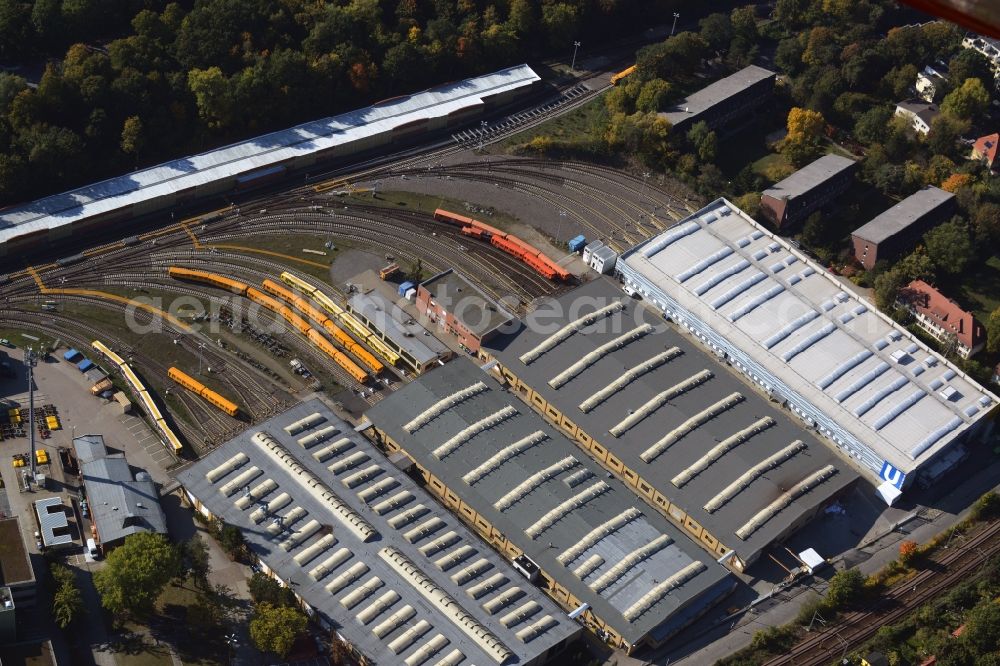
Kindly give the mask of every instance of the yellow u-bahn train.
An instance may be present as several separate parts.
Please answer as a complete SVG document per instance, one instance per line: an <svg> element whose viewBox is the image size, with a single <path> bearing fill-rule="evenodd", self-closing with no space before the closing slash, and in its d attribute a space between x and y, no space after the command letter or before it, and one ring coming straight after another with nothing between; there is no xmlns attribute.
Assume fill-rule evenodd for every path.
<svg viewBox="0 0 1000 666"><path fill-rule="evenodd" d="M158 432L173 452L179 453L183 447L179 439L167 423L163 415L145 386L128 364L121 357L100 341L96 340L92 342L92 346L106 358L108 362L117 368L134 393L139 399Z"/></svg>
<svg viewBox="0 0 1000 666"><path fill-rule="evenodd" d="M617 85L617 83L631 74L636 70L636 66L634 65L614 74L610 77L610 81L611 85Z"/></svg>

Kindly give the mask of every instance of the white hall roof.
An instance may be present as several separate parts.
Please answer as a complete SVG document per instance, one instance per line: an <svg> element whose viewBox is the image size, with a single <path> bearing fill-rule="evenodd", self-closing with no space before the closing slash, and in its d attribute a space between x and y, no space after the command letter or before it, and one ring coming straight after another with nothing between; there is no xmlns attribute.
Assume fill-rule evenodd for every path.
<svg viewBox="0 0 1000 666"><path fill-rule="evenodd" d="M897 469L911 471L942 449L997 405L998 398L952 365L812 261L765 230L728 201L720 199L625 254L623 261L786 385Z"/></svg>

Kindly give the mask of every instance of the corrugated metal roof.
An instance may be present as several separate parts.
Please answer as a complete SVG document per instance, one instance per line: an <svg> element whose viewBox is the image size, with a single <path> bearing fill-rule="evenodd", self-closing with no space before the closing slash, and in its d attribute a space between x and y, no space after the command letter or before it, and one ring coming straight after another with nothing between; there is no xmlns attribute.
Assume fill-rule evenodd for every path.
<svg viewBox="0 0 1000 666"><path fill-rule="evenodd" d="M116 542L131 534L146 532L167 533L166 519L159 502L156 486L151 480L139 481L134 479L124 455L116 454L95 459L80 465L92 517L102 542L106 544Z"/></svg>
<svg viewBox="0 0 1000 666"><path fill-rule="evenodd" d="M483 104L482 98L528 86L541 79L528 65L519 65L490 74L448 84L347 113L314 121L207 152L179 159L8 209L0 214L0 243L34 232L59 227L93 216L165 196L224 178L236 176L386 132L418 120L446 116L458 110Z"/></svg>
<svg viewBox="0 0 1000 666"><path fill-rule="evenodd" d="M365 293L358 293L351 296L348 303L352 312L360 314L371 322L401 349L409 354L422 366L439 358L450 354L449 348L418 323L406 323L412 320L406 313L392 303L376 290Z"/></svg>
<svg viewBox="0 0 1000 666"><path fill-rule="evenodd" d="M35 511L39 521L43 546L48 547L69 544L73 539L70 532L64 504L61 497L51 497L34 502Z"/></svg>

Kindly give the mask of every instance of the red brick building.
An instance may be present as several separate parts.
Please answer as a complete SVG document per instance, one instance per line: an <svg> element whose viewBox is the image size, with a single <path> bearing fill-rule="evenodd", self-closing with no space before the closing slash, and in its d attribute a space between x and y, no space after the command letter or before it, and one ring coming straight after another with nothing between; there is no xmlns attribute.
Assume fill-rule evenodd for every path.
<svg viewBox="0 0 1000 666"><path fill-rule="evenodd" d="M928 186L916 192L877 216L851 234L855 258L866 269L872 269L878 260L892 260L911 250L928 230L948 219L955 211L955 198L953 194L932 186Z"/></svg>
<svg viewBox="0 0 1000 666"><path fill-rule="evenodd" d="M761 204L761 216L783 231L800 224L813 212L819 209L847 190L853 182L853 176L857 166L856 161L837 155L829 154L823 156L770 187L762 193Z"/></svg>
<svg viewBox="0 0 1000 666"><path fill-rule="evenodd" d="M491 338L506 324L515 318L461 275L449 269L417 285L416 306L419 313L440 330L453 336L472 353L478 352L481 344Z"/></svg>

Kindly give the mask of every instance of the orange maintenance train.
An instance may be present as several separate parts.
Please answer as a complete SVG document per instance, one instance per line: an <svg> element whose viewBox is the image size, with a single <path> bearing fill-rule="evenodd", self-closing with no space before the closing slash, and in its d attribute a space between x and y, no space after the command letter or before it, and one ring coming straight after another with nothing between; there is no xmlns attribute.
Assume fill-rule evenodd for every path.
<svg viewBox="0 0 1000 666"><path fill-rule="evenodd" d="M552 281L568 281L572 275L566 269L531 245L514 235L510 234L478 220L438 208L433 215L436 219L460 226L462 234L483 240L487 240L493 245L517 258L541 275Z"/></svg>
<svg viewBox="0 0 1000 666"><path fill-rule="evenodd" d="M201 397L225 413L232 417L237 417L239 414L239 409L237 405L214 391L208 388L192 377L175 367L170 367L168 371L168 377L181 386Z"/></svg>

